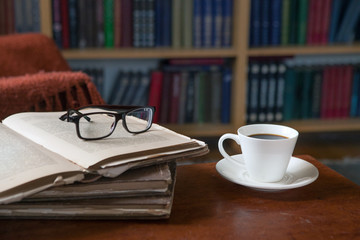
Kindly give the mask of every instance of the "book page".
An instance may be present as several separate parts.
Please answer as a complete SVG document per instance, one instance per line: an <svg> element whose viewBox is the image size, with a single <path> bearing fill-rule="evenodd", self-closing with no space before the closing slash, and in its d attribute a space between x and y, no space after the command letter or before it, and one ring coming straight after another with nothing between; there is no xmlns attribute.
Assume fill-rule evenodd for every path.
<svg viewBox="0 0 360 240"><path fill-rule="evenodd" d="M33 193L35 189L39 189L46 185L53 185L60 181L66 180L61 176L69 172L73 174L66 174L67 177L79 175L80 172L81 177L83 169L60 156L49 151L21 136L8 128L2 124L0 124L0 153L1 157L0 172L0 204L10 202L16 198L20 199L26 195ZM43 179L49 176L54 176L48 180L48 182ZM29 186L25 188L21 188L22 184ZM18 189L15 191L10 189Z"/></svg>
<svg viewBox="0 0 360 240"><path fill-rule="evenodd" d="M79 138L76 133L76 125L73 123L59 120L59 117L66 112L29 112L27 113L21 113L10 116L3 121L5 125L33 141L83 167L88 168L105 160L109 161L124 160L124 163L130 159L134 161L152 154L178 150L186 150L190 148L199 147L205 147L197 141L171 131L158 125L154 124L147 132L135 135L127 132L122 126L120 122L112 135L104 139L98 140L86 141Z"/></svg>

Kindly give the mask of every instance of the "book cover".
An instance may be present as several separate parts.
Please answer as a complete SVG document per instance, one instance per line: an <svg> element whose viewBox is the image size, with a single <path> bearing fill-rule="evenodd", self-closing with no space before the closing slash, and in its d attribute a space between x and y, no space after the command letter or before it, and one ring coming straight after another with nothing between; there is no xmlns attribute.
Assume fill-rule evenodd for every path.
<svg viewBox="0 0 360 240"><path fill-rule="evenodd" d="M150 106L154 106L156 109L153 119L153 123L158 123L160 119L160 112L162 108L162 96L163 76L163 72L159 71L153 71L151 74L151 78L149 92L148 103Z"/></svg>

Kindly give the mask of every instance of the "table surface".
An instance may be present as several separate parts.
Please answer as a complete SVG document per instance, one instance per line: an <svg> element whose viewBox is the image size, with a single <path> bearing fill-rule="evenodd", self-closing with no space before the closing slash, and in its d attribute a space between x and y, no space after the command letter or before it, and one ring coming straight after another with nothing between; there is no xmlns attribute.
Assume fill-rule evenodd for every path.
<svg viewBox="0 0 360 240"><path fill-rule="evenodd" d="M314 183L297 189L275 192L263 192L244 187L225 180L217 172L213 163L179 166L175 190L175 194L171 217L166 220L129 221L125 220L98 221L90 220L86 221L64 220L0 220L0 239L144 239L278 239L360 239L360 187L354 183L309 156L299 156L315 165L319 171L319 177Z"/></svg>

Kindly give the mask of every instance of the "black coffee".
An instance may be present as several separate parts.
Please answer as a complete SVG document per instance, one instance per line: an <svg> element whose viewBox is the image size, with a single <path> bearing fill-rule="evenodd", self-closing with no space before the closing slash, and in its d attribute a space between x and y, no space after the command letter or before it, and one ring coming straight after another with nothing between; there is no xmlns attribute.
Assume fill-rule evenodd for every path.
<svg viewBox="0 0 360 240"><path fill-rule="evenodd" d="M251 137L259 139L272 140L278 140L285 139L289 138L281 135L271 134L252 134L254 135L249 135L249 137Z"/></svg>

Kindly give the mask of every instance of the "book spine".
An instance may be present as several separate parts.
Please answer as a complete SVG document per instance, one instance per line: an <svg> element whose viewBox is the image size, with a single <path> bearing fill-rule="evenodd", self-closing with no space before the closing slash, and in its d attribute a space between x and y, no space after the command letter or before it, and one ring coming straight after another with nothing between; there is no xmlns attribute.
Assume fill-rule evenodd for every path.
<svg viewBox="0 0 360 240"><path fill-rule="evenodd" d="M104 47L104 16L103 1L101 0L96 0L95 6L95 13L96 17L95 26L95 46L100 48Z"/></svg>
<svg viewBox="0 0 360 240"><path fill-rule="evenodd" d="M290 2L289 25L289 44L293 45L297 44L298 22L298 13L299 15L298 9L299 1L301 0L291 0Z"/></svg>
<svg viewBox="0 0 360 240"><path fill-rule="evenodd" d="M178 124L184 124L186 121L186 110L187 92L188 82L189 76L189 72L185 71L182 71L181 74L180 94L179 100L179 104L178 121L177 119Z"/></svg>
<svg viewBox="0 0 360 240"><path fill-rule="evenodd" d="M186 59L170 59L169 62L170 65L180 65L184 66L189 65L187 66L194 65L221 65L225 64L225 60L222 58L194 58L188 59L184 58Z"/></svg>
<svg viewBox="0 0 360 240"><path fill-rule="evenodd" d="M353 66L349 65L348 65L344 67L344 71L343 76L344 76L344 80L342 84L345 86L343 86L343 90L342 107L340 113L340 117L342 118L346 118L350 116L351 102L351 90L353 78Z"/></svg>
<svg viewBox="0 0 360 240"><path fill-rule="evenodd" d="M124 47L132 47L133 45L133 17L132 15L134 11L133 8L132 0L122 0L121 3L121 30L122 31L121 38L121 46Z"/></svg>
<svg viewBox="0 0 360 240"><path fill-rule="evenodd" d="M218 70L214 69L216 70L214 70L210 72L211 90L211 104L209 104L210 109L208 113L211 113L210 119L212 123L220 123L221 121L221 98L222 78L222 73Z"/></svg>
<svg viewBox="0 0 360 240"><path fill-rule="evenodd" d="M232 43L232 28L233 8L233 0L223 0L223 16L222 39L222 47L231 47Z"/></svg>
<svg viewBox="0 0 360 240"><path fill-rule="evenodd" d="M223 18L222 14L223 10L222 9L223 5L221 0L213 0L213 24L212 31L213 29L212 38L212 47L219 48L220 48L222 44L221 40L222 32Z"/></svg>
<svg viewBox="0 0 360 240"><path fill-rule="evenodd" d="M172 42L171 35L171 11L172 7L171 5L171 1L165 1L163 2L164 6L164 12L162 24L163 31L162 40L163 46L168 47L170 47Z"/></svg>
<svg viewBox="0 0 360 240"><path fill-rule="evenodd" d="M268 100L268 96L269 76L269 64L265 62L264 62L260 64L260 73L259 92L259 107L258 118L259 122L265 122L266 120L267 110Z"/></svg>
<svg viewBox="0 0 360 240"><path fill-rule="evenodd" d="M39 0L31 0L31 4L32 24L32 31L35 32L40 32L41 30L40 24L41 26L40 19L40 11ZM4 0L4 2L7 2L9 0Z"/></svg>
<svg viewBox="0 0 360 240"><path fill-rule="evenodd" d="M207 0L203 0L202 2L203 6L203 11L202 15L203 19L202 21L203 27L203 33L202 37L203 37L202 43L202 47L209 48L211 47L212 39L212 29L213 23L212 25L213 18L212 1Z"/></svg>
<svg viewBox="0 0 360 240"><path fill-rule="evenodd" d="M162 88L163 86L163 73L160 71L153 71L151 74L151 79L149 93L148 104L151 106L155 106L156 110L154 114L153 121L154 123L158 123L160 119L160 112L162 108L162 100L161 98L163 90Z"/></svg>
<svg viewBox="0 0 360 240"><path fill-rule="evenodd" d="M181 0L172 0L172 28L171 26L172 34L172 47L175 48L179 48L182 46L182 42L181 41L182 37L181 30L182 30L181 13L182 13L181 8L182 7Z"/></svg>
<svg viewBox="0 0 360 240"><path fill-rule="evenodd" d="M164 72L163 82L163 86L161 96L161 106L160 117L159 121L162 123L168 123L168 118L170 110L169 108L170 104L171 88L172 88L171 83L172 85L171 78L171 73L169 72Z"/></svg>
<svg viewBox="0 0 360 240"><path fill-rule="evenodd" d="M181 84L181 73L179 72L172 74L172 80L171 78L172 84L171 94L170 98L169 119L169 123L178 123L179 113L180 96Z"/></svg>
<svg viewBox="0 0 360 240"><path fill-rule="evenodd" d="M260 19L261 14L260 10L261 8L261 4L260 0L252 0L251 2L251 6L250 29L250 38L249 43L251 47L261 46L260 45L260 25L261 17Z"/></svg>
<svg viewBox="0 0 360 240"><path fill-rule="evenodd" d="M296 75L295 71L293 67L288 67L285 74L285 82L284 103L284 111L283 113L284 121L288 121L294 119L294 115L293 113L296 109Z"/></svg>
<svg viewBox="0 0 360 240"><path fill-rule="evenodd" d="M254 123L258 121L259 102L260 76L260 67L259 63L255 62L251 62L249 66L248 85L248 94L247 113L248 117L247 118L248 123Z"/></svg>
<svg viewBox="0 0 360 240"><path fill-rule="evenodd" d="M181 30L181 34L183 46L185 48L191 48L192 46L192 41L193 35L192 27L189 26L193 26L193 1L191 0L184 0L182 1L181 1L183 12L182 10L181 17L181 21L182 25Z"/></svg>
<svg viewBox="0 0 360 240"><path fill-rule="evenodd" d="M270 22L271 23L270 28L270 45L276 46L280 45L281 41L281 24L282 0L273 0L270 7L271 11Z"/></svg>
<svg viewBox="0 0 360 240"><path fill-rule="evenodd" d="M61 15L60 10L61 12L60 4L60 0L53 0L52 3L52 7L53 25L53 37L55 42L59 48L62 48L62 38L61 34L62 30L61 19Z"/></svg>
<svg viewBox="0 0 360 240"><path fill-rule="evenodd" d="M190 123L194 122L194 118L195 96L195 85L194 72L189 72L188 77L188 81L186 91L186 96L185 117L185 121L186 123Z"/></svg>
<svg viewBox="0 0 360 240"><path fill-rule="evenodd" d="M275 120L275 113L276 93L276 76L278 71L276 63L272 62L269 65L268 84L267 96L266 117L266 121L271 122Z"/></svg>
<svg viewBox="0 0 360 240"><path fill-rule="evenodd" d="M114 1L112 0L104 0L104 33L105 37L104 42L106 48L113 48L114 46Z"/></svg>
<svg viewBox="0 0 360 240"><path fill-rule="evenodd" d="M301 118L303 119L307 119L311 118L312 92L312 70L308 67L303 68L303 73L301 87L302 94L301 99Z"/></svg>
<svg viewBox="0 0 360 240"><path fill-rule="evenodd" d="M154 4L155 6L155 45L156 47L160 47L164 46L163 39L163 29L162 27L164 15L164 1L160 0L155 0Z"/></svg>
<svg viewBox="0 0 360 240"><path fill-rule="evenodd" d="M322 87L322 77L323 79L322 71L318 69L316 69L315 71L314 69L313 77L312 82L313 80L312 88L313 86L312 93L312 112L311 117L314 118L320 118L321 105Z"/></svg>
<svg viewBox="0 0 360 240"><path fill-rule="evenodd" d="M307 28L306 30L307 25L308 15L308 0L300 0L299 3L299 12L298 19L299 17L298 24L297 43L300 45L305 45L306 43L306 34Z"/></svg>
<svg viewBox="0 0 360 240"><path fill-rule="evenodd" d="M232 92L231 94L233 76L231 68L227 67L223 70L222 84L221 103L221 122L224 123L230 123L231 113L231 100Z"/></svg>
<svg viewBox="0 0 360 240"><path fill-rule="evenodd" d="M329 27L328 43L334 43L335 41L335 37L336 31L338 27L339 17L340 19L341 5L343 0L332 0L330 20Z"/></svg>
<svg viewBox="0 0 360 240"><path fill-rule="evenodd" d="M88 46L88 44L86 36L86 24L87 26L86 17L86 4L85 0L78 0L78 11L79 15L78 20L79 21L78 28L78 47L82 49Z"/></svg>
<svg viewBox="0 0 360 240"><path fill-rule="evenodd" d="M0 36L3 35L7 34L6 23L7 19L6 12L7 8L6 10L6 3L7 5L6 1L0 1Z"/></svg>
<svg viewBox="0 0 360 240"><path fill-rule="evenodd" d="M351 97L350 116L351 117L358 117L359 115L358 111L359 107L359 103L360 85L360 74L359 69L360 68L356 67L353 75L352 90Z"/></svg>
<svg viewBox="0 0 360 240"><path fill-rule="evenodd" d="M306 37L306 44L311 45L315 44L314 39L314 32L315 28L314 27L317 13L314 11L316 10L315 8L316 0L307 0L309 1L308 4L309 5L308 10L307 28Z"/></svg>
<svg viewBox="0 0 360 240"><path fill-rule="evenodd" d="M282 9L281 34L281 45L283 45L284 46L289 44L289 39L290 15L290 0L282 0Z"/></svg>
<svg viewBox="0 0 360 240"><path fill-rule="evenodd" d="M70 35L69 28L69 14L68 7L69 9L68 0L62 0L60 5L61 9L60 8L62 31L62 40L63 48L66 49L70 47L70 38L69 33Z"/></svg>
<svg viewBox="0 0 360 240"><path fill-rule="evenodd" d="M77 48L78 46L78 22L79 21L78 16L78 1L76 0L68 0L68 5L69 25L69 47L72 48Z"/></svg>
<svg viewBox="0 0 360 240"><path fill-rule="evenodd" d="M269 10L271 5L269 0L262 0L261 3L261 23L260 27L261 31L260 40L260 45L263 46L268 46L270 42L270 15Z"/></svg>
<svg viewBox="0 0 360 240"><path fill-rule="evenodd" d="M195 48L200 48L202 45L202 3L201 5L202 0L193 0L193 17L194 21L193 30L193 44Z"/></svg>
<svg viewBox="0 0 360 240"><path fill-rule="evenodd" d="M285 78L286 66L284 63L280 62L278 65L278 69L276 79L277 77L276 88L276 94L275 113L275 121L282 121L283 119L284 100L285 84Z"/></svg>
<svg viewBox="0 0 360 240"><path fill-rule="evenodd" d="M154 47L155 45L155 5L154 0L147 0L147 21L146 19L147 25L147 45L145 46L150 47Z"/></svg>
<svg viewBox="0 0 360 240"><path fill-rule="evenodd" d="M114 46L115 48L119 48L121 45L121 0L113 0L114 2L114 10L113 8L114 14L113 12L114 16Z"/></svg>
<svg viewBox="0 0 360 240"><path fill-rule="evenodd" d="M133 3L133 46L138 48L139 47L141 46L141 6L141 0L134 0Z"/></svg>
<svg viewBox="0 0 360 240"><path fill-rule="evenodd" d="M323 13L321 30L320 35L320 44L324 45L328 43L329 27L330 23L331 11L331 1L333 0L322 0L324 1L323 6Z"/></svg>

